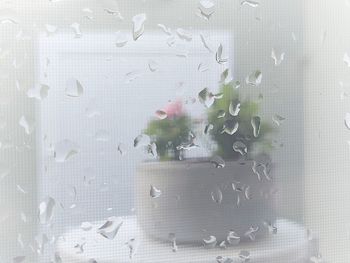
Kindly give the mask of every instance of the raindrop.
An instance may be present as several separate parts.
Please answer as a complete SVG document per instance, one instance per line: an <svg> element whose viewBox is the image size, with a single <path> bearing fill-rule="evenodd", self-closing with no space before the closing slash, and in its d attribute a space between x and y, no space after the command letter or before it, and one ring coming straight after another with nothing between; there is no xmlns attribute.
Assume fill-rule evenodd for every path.
<svg viewBox="0 0 350 263"><path fill-rule="evenodd" d="M282 125L282 124L285 120L285 118L277 114L275 114L272 118L273 122L278 126Z"/></svg>
<svg viewBox="0 0 350 263"><path fill-rule="evenodd" d="M150 188L151 186L150 191L150 197L153 198L158 198L160 197L162 193L161 190L156 188L155 186L151 185Z"/></svg>
<svg viewBox="0 0 350 263"><path fill-rule="evenodd" d="M237 141L233 143L233 150L236 152L240 153L241 155L245 155L247 152L247 147L244 143L240 141Z"/></svg>
<svg viewBox="0 0 350 263"><path fill-rule="evenodd" d="M215 168L223 168L225 167L225 163L224 159L219 156L214 156L214 157L210 159L210 162L214 164Z"/></svg>
<svg viewBox="0 0 350 263"><path fill-rule="evenodd" d="M248 251L242 250L238 253L240 254L238 255L240 259L244 262L248 262L250 259L250 252Z"/></svg>
<svg viewBox="0 0 350 263"><path fill-rule="evenodd" d="M97 233L108 239L112 240L117 234L119 230L123 223L122 219L118 217L112 216L114 217L109 217L105 223L100 227L98 228Z"/></svg>
<svg viewBox="0 0 350 263"><path fill-rule="evenodd" d="M44 248L46 244L47 244L49 240L46 234L40 234L35 237L36 247L36 249L38 254L43 254L44 252Z"/></svg>
<svg viewBox="0 0 350 263"><path fill-rule="evenodd" d="M113 10L108 8L104 8L104 10L107 14L115 16L120 20L124 20L124 18L119 11Z"/></svg>
<svg viewBox="0 0 350 263"><path fill-rule="evenodd" d="M165 111L161 110L157 110L155 113L156 117L161 120L165 119L166 117L167 119L167 113Z"/></svg>
<svg viewBox="0 0 350 263"><path fill-rule="evenodd" d="M346 54L345 52L343 59L343 60L348 67L350 67L350 57L347 52Z"/></svg>
<svg viewBox="0 0 350 263"><path fill-rule="evenodd" d="M261 71L257 70L256 70L246 77L246 82L248 85L255 86L259 86L261 83L262 79L262 75Z"/></svg>
<svg viewBox="0 0 350 263"><path fill-rule="evenodd" d="M247 186L244 191L244 195L246 199L247 200L248 200L252 199L252 195L251 191L250 186Z"/></svg>
<svg viewBox="0 0 350 263"><path fill-rule="evenodd" d="M20 193L27 194L27 190L26 192L22 187L23 186L17 185L16 186L17 189Z"/></svg>
<svg viewBox="0 0 350 263"><path fill-rule="evenodd" d="M192 34L188 31L182 28L178 28L176 31L176 32L180 39L188 41L191 41L192 39Z"/></svg>
<svg viewBox="0 0 350 263"><path fill-rule="evenodd" d="M215 11L215 4L210 0L201 0L199 3L198 7L202 15L208 20Z"/></svg>
<svg viewBox="0 0 350 263"><path fill-rule="evenodd" d="M213 131L214 126L212 124L208 124L205 126L204 133L204 134L208 134L212 129Z"/></svg>
<svg viewBox="0 0 350 263"><path fill-rule="evenodd" d="M240 88L241 84L240 81L235 81L233 84L233 88L237 89Z"/></svg>
<svg viewBox="0 0 350 263"><path fill-rule="evenodd" d="M216 59L217 63L222 64L227 62L229 60L226 58L222 58L223 52L223 47L221 43L220 44L217 50L216 55Z"/></svg>
<svg viewBox="0 0 350 263"><path fill-rule="evenodd" d="M314 263L325 263L325 262L322 257L323 256L319 254L319 255L316 256L312 256L310 259L311 262Z"/></svg>
<svg viewBox="0 0 350 263"><path fill-rule="evenodd" d="M99 130L95 133L95 137L94 135L96 141L104 142L108 142L110 139L110 134L105 130L101 130L103 129Z"/></svg>
<svg viewBox="0 0 350 263"><path fill-rule="evenodd" d="M217 240L215 236L210 236L206 239L203 239L203 244L205 248L210 249L215 247L217 243Z"/></svg>
<svg viewBox="0 0 350 263"><path fill-rule="evenodd" d="M240 109L241 103L237 100L233 101L231 101L229 107L229 113L233 116L238 116L238 115L240 111Z"/></svg>
<svg viewBox="0 0 350 263"><path fill-rule="evenodd" d="M88 118L93 118L93 117L101 115L101 114L97 108L96 103L94 100L90 100L88 105L85 109L85 113Z"/></svg>
<svg viewBox="0 0 350 263"><path fill-rule="evenodd" d="M259 6L259 2L254 1L250 0L246 0L244 1L241 2L242 7L243 5L247 5L251 7L255 8Z"/></svg>
<svg viewBox="0 0 350 263"><path fill-rule="evenodd" d="M224 70L221 74L219 83L224 84L226 84L230 81L227 81L227 78L229 74L229 70L228 68Z"/></svg>
<svg viewBox="0 0 350 263"><path fill-rule="evenodd" d="M204 72L209 70L209 68L208 64L204 63L201 62L198 66L197 68L199 72Z"/></svg>
<svg viewBox="0 0 350 263"><path fill-rule="evenodd" d="M225 239L224 241L222 241L219 245L220 248L222 249L226 249L227 247Z"/></svg>
<svg viewBox="0 0 350 263"><path fill-rule="evenodd" d="M80 226L80 228L84 231L90 231L92 229L93 225L89 222L82 222Z"/></svg>
<svg viewBox="0 0 350 263"><path fill-rule="evenodd" d="M53 260L53 263L63 263L63 261L59 253L57 252L55 252Z"/></svg>
<svg viewBox="0 0 350 263"><path fill-rule="evenodd" d="M119 143L117 147L117 151L121 154L120 155L124 156L126 153L127 152L125 147L123 143Z"/></svg>
<svg viewBox="0 0 350 263"><path fill-rule="evenodd" d="M350 113L346 113L345 120L344 118L345 125L350 131Z"/></svg>
<svg viewBox="0 0 350 263"><path fill-rule="evenodd" d="M54 34L57 30L57 26L49 24L46 24L45 27L48 34Z"/></svg>
<svg viewBox="0 0 350 263"><path fill-rule="evenodd" d="M128 83L126 84L130 83L138 78L142 75L142 72L138 70L133 70L135 71L131 71L127 73L126 72L125 79L126 77L125 83Z"/></svg>
<svg viewBox="0 0 350 263"><path fill-rule="evenodd" d="M283 62L285 55L284 51L283 53L281 53L278 57L275 50L276 49L272 49L271 53L271 57L274 61L275 66L278 66Z"/></svg>
<svg viewBox="0 0 350 263"><path fill-rule="evenodd" d="M221 204L223 197L222 191L221 191L219 187L216 187L214 191L212 192L211 193L211 197L214 202L218 204Z"/></svg>
<svg viewBox="0 0 350 263"><path fill-rule="evenodd" d="M258 176L258 180L261 181L262 177L263 174L267 180L271 180L271 179L268 174L267 170L267 166L265 164L258 162L255 161L254 160L252 169L254 173Z"/></svg>
<svg viewBox="0 0 350 263"><path fill-rule="evenodd" d="M277 227L270 222L269 221L265 221L264 224L267 228L269 232L269 233L273 234L277 234Z"/></svg>
<svg viewBox="0 0 350 263"><path fill-rule="evenodd" d="M56 143L56 145L54 147L54 155L55 161L61 163L66 161L76 154L78 153L79 149L77 145L73 142L67 139L66 139Z"/></svg>
<svg viewBox="0 0 350 263"><path fill-rule="evenodd" d="M221 93L219 94L214 94L209 91L208 88L205 88L198 93L198 98L200 102L208 108L211 107L215 100L216 99L221 99L223 95Z"/></svg>
<svg viewBox="0 0 350 263"><path fill-rule="evenodd" d="M240 242L240 238L235 231L232 230L230 231L229 232L226 239L229 244L232 245L238 245Z"/></svg>
<svg viewBox="0 0 350 263"><path fill-rule="evenodd" d="M211 46L209 40L202 34L200 34L200 38L203 45L209 52L213 52L211 47L209 46Z"/></svg>
<svg viewBox="0 0 350 263"><path fill-rule="evenodd" d="M173 252L177 252L178 251L178 247L176 241L176 237L174 233L170 233L169 236L169 241L171 242L172 250Z"/></svg>
<svg viewBox="0 0 350 263"><path fill-rule="evenodd" d="M56 203L54 199L50 197L48 197L48 198L40 203L39 208L39 213L38 218L39 216L39 222L42 224L48 224L51 222L53 215L54 208Z"/></svg>
<svg viewBox="0 0 350 263"><path fill-rule="evenodd" d="M144 24L146 20L147 19L146 14L142 13L142 14L135 15L132 19L133 25L133 39L136 41L144 32Z"/></svg>
<svg viewBox="0 0 350 263"><path fill-rule="evenodd" d="M170 36L172 35L172 33L171 29L162 24L157 24L158 27L161 28L164 33Z"/></svg>
<svg viewBox="0 0 350 263"><path fill-rule="evenodd" d="M222 133L226 133L230 135L233 135L238 130L239 124L236 120L230 119L225 121L223 126L221 134Z"/></svg>
<svg viewBox="0 0 350 263"><path fill-rule="evenodd" d="M116 39L115 43L116 47L122 47L126 45L128 41L126 35L120 31L119 30L116 34Z"/></svg>
<svg viewBox="0 0 350 263"><path fill-rule="evenodd" d="M143 146L148 146L150 143L150 137L148 135L144 134L141 134L137 136L134 140L134 147L137 148Z"/></svg>
<svg viewBox="0 0 350 263"><path fill-rule="evenodd" d="M259 227L257 227L251 226L249 230L247 232L246 231L244 235L250 239L251 241L255 241L256 237L256 233L259 231Z"/></svg>
<svg viewBox="0 0 350 263"><path fill-rule="evenodd" d="M217 257L216 258L217 263L234 263L234 260L231 258L219 256Z"/></svg>
<svg viewBox="0 0 350 263"><path fill-rule="evenodd" d="M225 117L226 113L224 110L219 110L217 116L217 118L221 118Z"/></svg>
<svg viewBox="0 0 350 263"><path fill-rule="evenodd" d="M71 24L71 26L70 26L73 30L75 34L75 38L81 38L82 34L80 28L80 24L75 22L76 23Z"/></svg>
<svg viewBox="0 0 350 263"><path fill-rule="evenodd" d="M48 92L50 88L49 86L44 84L40 84L32 88L27 91L27 96L30 98L35 98L41 101L41 100L45 99L48 95Z"/></svg>
<svg viewBox="0 0 350 263"><path fill-rule="evenodd" d="M149 154L156 158L158 156L157 151L157 145L153 142L147 146L147 150L148 154Z"/></svg>
<svg viewBox="0 0 350 263"><path fill-rule="evenodd" d="M148 61L148 66L151 72L153 72L157 71L159 66L158 66L157 62L151 59Z"/></svg>
<svg viewBox="0 0 350 263"><path fill-rule="evenodd" d="M79 97L83 95L84 90L82 85L78 80L71 78L66 81L66 88L65 93L66 91L66 96L73 97Z"/></svg>
<svg viewBox="0 0 350 263"><path fill-rule="evenodd" d="M19 121L19 125L24 128L25 133L29 135L30 134L34 131L35 125L35 124L34 120L25 116L22 116Z"/></svg>
<svg viewBox="0 0 350 263"><path fill-rule="evenodd" d="M127 243L126 241L126 244L129 250L129 257L131 260L136 253L138 247L138 243L135 238L130 239Z"/></svg>
<svg viewBox="0 0 350 263"><path fill-rule="evenodd" d="M258 137L260 132L260 125L261 121L259 116L254 116L253 118L252 116L251 123L251 124L253 128L253 133L254 137Z"/></svg>

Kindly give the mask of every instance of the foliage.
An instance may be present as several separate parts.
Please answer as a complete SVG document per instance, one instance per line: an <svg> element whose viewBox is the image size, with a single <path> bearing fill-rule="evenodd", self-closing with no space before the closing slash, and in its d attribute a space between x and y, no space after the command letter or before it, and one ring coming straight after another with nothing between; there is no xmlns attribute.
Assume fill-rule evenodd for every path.
<svg viewBox="0 0 350 263"><path fill-rule="evenodd" d="M214 126L213 130L211 132L211 137L217 144L217 154L227 159L237 159L241 157L241 154L233 150L233 143L237 141L243 142L247 147L249 154L255 150L266 152L270 151L272 147L267 135L272 132L272 128L267 122L261 122L259 137L254 137L253 132L253 128L251 122L252 117L259 116L259 105L257 102L248 100L240 101L241 104L238 116L232 116L229 112L230 103L235 102L239 100L239 93L232 85L228 84L229 85L223 85L220 92L223 94L223 98L215 100L214 104L208 109L208 122ZM238 121L239 125L238 129L232 136L226 133L222 133L224 122L232 119ZM223 111L226 113L224 118L218 118L218 113Z"/></svg>

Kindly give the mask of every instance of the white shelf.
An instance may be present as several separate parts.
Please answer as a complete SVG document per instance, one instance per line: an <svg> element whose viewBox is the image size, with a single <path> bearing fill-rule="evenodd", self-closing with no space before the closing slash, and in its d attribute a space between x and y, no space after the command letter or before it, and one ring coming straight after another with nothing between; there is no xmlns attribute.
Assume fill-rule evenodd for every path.
<svg viewBox="0 0 350 263"><path fill-rule="evenodd" d="M144 236L138 225L135 217L128 217L123 220L124 222L117 235L113 240L109 240L96 233L96 229L104 223L98 222L93 223L94 227L89 231L84 231L80 228L71 230L64 234L62 239L57 242L57 250L65 263L85 263L93 258L99 263L124 263L128 262L143 263L216 263L216 257L220 256L234 258L239 263L238 255L241 250L246 250L250 252L250 262L255 263L303 263L310 262L309 258L317 253L317 240L309 240L306 230L298 224L285 220L278 220L276 224L279 233L270 236L263 240L241 244L235 247L230 247L226 249L217 248L209 249L200 246L178 245L178 252L173 252L170 243L163 243L151 240ZM133 238L138 241L138 247L131 261L129 257L129 247L124 243ZM84 253L80 253L78 248L74 248L76 244L83 244Z"/></svg>

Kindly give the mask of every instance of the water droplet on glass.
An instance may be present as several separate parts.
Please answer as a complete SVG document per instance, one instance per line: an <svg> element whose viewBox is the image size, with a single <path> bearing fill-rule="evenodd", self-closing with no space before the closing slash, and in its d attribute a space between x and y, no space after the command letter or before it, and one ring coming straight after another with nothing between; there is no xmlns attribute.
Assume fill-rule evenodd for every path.
<svg viewBox="0 0 350 263"><path fill-rule="evenodd" d="M223 197L222 191L221 191L219 187L216 187L214 191L211 192L211 196L213 201L218 204L221 204Z"/></svg>
<svg viewBox="0 0 350 263"><path fill-rule="evenodd" d="M116 39L115 43L116 47L122 47L126 45L128 41L127 38L127 37L123 32L119 31L116 34Z"/></svg>
<svg viewBox="0 0 350 263"><path fill-rule="evenodd" d="M82 85L78 80L71 78L66 81L66 89L65 91L67 96L72 97L79 97L82 95L83 95L84 90Z"/></svg>
<svg viewBox="0 0 350 263"><path fill-rule="evenodd" d="M162 193L161 190L156 188L155 186L151 185L150 188L150 197L153 198L158 198L160 197Z"/></svg>
<svg viewBox="0 0 350 263"><path fill-rule="evenodd" d="M100 129L102 130L98 130L95 134L95 136L94 136L96 141L105 142L109 141L110 139L110 135L108 131L104 130Z"/></svg>
<svg viewBox="0 0 350 263"><path fill-rule="evenodd" d="M209 52L213 52L212 47L211 49L211 44L207 37L206 37L202 34L200 34L200 38L203 45Z"/></svg>
<svg viewBox="0 0 350 263"><path fill-rule="evenodd" d="M255 161L254 160L252 169L254 173L258 176L258 180L261 181L262 177L263 174L267 180L271 180L271 179L268 174L267 170L267 166L265 164L258 162Z"/></svg>
<svg viewBox="0 0 350 263"><path fill-rule="evenodd" d="M100 227L98 228L97 233L110 240L114 239L117 234L123 223L122 219L118 217L112 216L114 217L109 217L105 223Z"/></svg>
<svg viewBox="0 0 350 263"><path fill-rule="evenodd" d="M244 236L248 237L251 241L255 241L257 232L259 231L259 227L255 226L257 227L251 226L249 230L246 232L245 232Z"/></svg>
<svg viewBox="0 0 350 263"><path fill-rule="evenodd" d="M48 34L54 34L57 30L57 26L49 24L46 24L45 27Z"/></svg>
<svg viewBox="0 0 350 263"><path fill-rule="evenodd" d="M313 255L310 259L311 262L314 263L326 263L322 257L322 255L318 254L320 255L314 256Z"/></svg>
<svg viewBox="0 0 350 263"><path fill-rule="evenodd" d="M134 238L130 239L127 243L126 241L126 244L129 250L129 258L132 259L136 253L137 251L138 245L139 245L136 239Z"/></svg>
<svg viewBox="0 0 350 263"><path fill-rule="evenodd" d="M238 245L240 242L240 238L235 231L232 230L230 231L229 232L226 239L229 244L232 245Z"/></svg>
<svg viewBox="0 0 350 263"><path fill-rule="evenodd" d="M125 74L125 83L127 83L127 84L132 82L137 79L143 74L142 72L138 70L133 70L135 71L131 71Z"/></svg>
<svg viewBox="0 0 350 263"><path fill-rule="evenodd" d="M167 113L165 111L161 110L157 110L155 113L156 117L161 120L166 119L167 117Z"/></svg>
<svg viewBox="0 0 350 263"><path fill-rule="evenodd" d="M246 77L246 82L248 85L255 86L259 86L261 83L262 79L262 75L261 71L257 70L256 70Z"/></svg>
<svg viewBox="0 0 350 263"><path fill-rule="evenodd" d="M236 81L234 82L233 83L233 88L237 89L240 88L241 84L240 81Z"/></svg>
<svg viewBox="0 0 350 263"><path fill-rule="evenodd" d="M56 143L56 145L54 147L54 155L55 161L61 163L66 161L79 152L79 147L73 142L67 139L66 139Z"/></svg>
<svg viewBox="0 0 350 263"><path fill-rule="evenodd" d="M101 115L100 111L97 108L96 102L94 100L90 100L87 107L85 109L85 113L88 118L93 118L93 117Z"/></svg>
<svg viewBox="0 0 350 263"><path fill-rule="evenodd" d="M225 239L224 241L221 241L219 245L220 248L222 249L226 249L227 247Z"/></svg>
<svg viewBox="0 0 350 263"><path fill-rule="evenodd" d="M144 26L146 19L147 19L146 14L142 13L142 14L135 15L132 19L133 25L133 39L136 41L144 32L145 27Z"/></svg>
<svg viewBox="0 0 350 263"><path fill-rule="evenodd" d="M216 258L217 263L234 263L234 260L231 258L219 256L217 257Z"/></svg>
<svg viewBox="0 0 350 263"><path fill-rule="evenodd" d="M161 28L164 33L170 36L172 35L172 33L171 29L162 24L157 24L158 27Z"/></svg>
<svg viewBox="0 0 350 263"><path fill-rule="evenodd" d="M350 113L346 113L345 120L344 118L345 125L350 131Z"/></svg>
<svg viewBox="0 0 350 263"><path fill-rule="evenodd" d="M282 125L282 124L285 120L285 118L277 114L275 114L272 118L273 122L278 126Z"/></svg>
<svg viewBox="0 0 350 263"><path fill-rule="evenodd" d="M134 147L137 148L144 146L148 146L150 143L150 137L148 135L144 134L141 134L137 136L134 140Z"/></svg>
<svg viewBox="0 0 350 263"><path fill-rule="evenodd" d="M75 34L75 38L81 38L82 34L80 28L80 24L75 22L76 23L71 24L71 26L70 26L73 30Z"/></svg>
<svg viewBox="0 0 350 263"><path fill-rule="evenodd" d="M217 118L221 118L225 117L226 113L224 110L219 110L217 116Z"/></svg>
<svg viewBox="0 0 350 263"><path fill-rule="evenodd" d="M275 66L277 66L281 65L282 61L283 62L285 55L285 54L283 51L281 54L277 55L275 49L272 49L271 53L271 57L274 61Z"/></svg>
<svg viewBox="0 0 350 263"><path fill-rule="evenodd" d="M157 145L153 142L147 146L147 150L148 154L149 154L154 157L156 158L158 156L157 149Z"/></svg>
<svg viewBox="0 0 350 263"><path fill-rule="evenodd" d="M205 88L198 93L198 98L200 102L208 108L211 107L215 100L216 99L220 99L222 98L222 94L214 94L209 91L208 88Z"/></svg>
<svg viewBox="0 0 350 263"><path fill-rule="evenodd" d="M48 198L40 203L39 208L39 216L38 214L39 222L42 224L48 224L51 222L53 215L54 208L56 203L54 199L50 197L48 197Z"/></svg>
<svg viewBox="0 0 350 263"><path fill-rule="evenodd" d="M203 240L203 244L205 248L210 249L215 247L217 243L217 240L215 236L209 236L208 238L204 239Z"/></svg>
<svg viewBox="0 0 350 263"><path fill-rule="evenodd" d="M63 263L63 261L59 253L60 252L55 252L53 260L53 263Z"/></svg>
<svg viewBox="0 0 350 263"><path fill-rule="evenodd" d="M120 20L124 20L124 18L119 11L108 8L104 8L104 10L107 14L115 16L116 18Z"/></svg>
<svg viewBox="0 0 350 263"><path fill-rule="evenodd" d="M267 228L270 234L277 234L277 227L270 222L269 221L265 221L264 224Z"/></svg>
<svg viewBox="0 0 350 263"><path fill-rule="evenodd" d="M215 168L223 168L225 167L225 163L224 159L219 156L215 156L211 158L210 161L210 162L214 164Z"/></svg>
<svg viewBox="0 0 350 263"><path fill-rule="evenodd" d="M172 250L173 252L177 252L178 251L178 247L176 241L176 237L174 233L169 233L169 237L168 235L169 240L171 243Z"/></svg>
<svg viewBox="0 0 350 263"><path fill-rule="evenodd" d="M247 5L251 7L255 8L259 6L259 2L254 1L250 0L246 0L244 1L241 2L242 7L243 5Z"/></svg>
<svg viewBox="0 0 350 263"><path fill-rule="evenodd" d="M240 254L238 255L240 259L244 262L248 262L250 259L250 252L248 251L242 250L238 253Z"/></svg>
<svg viewBox="0 0 350 263"><path fill-rule="evenodd" d="M126 148L123 143L119 143L117 147L117 151L121 154L120 155L124 156L125 155L127 151L126 152Z"/></svg>
<svg viewBox="0 0 350 263"><path fill-rule="evenodd" d="M25 116L22 116L19 121L19 125L24 128L25 133L29 135L30 134L34 131L35 125L35 124L34 120Z"/></svg>
<svg viewBox="0 0 350 263"><path fill-rule="evenodd" d="M240 153L241 155L245 155L247 152L247 147L244 143L240 141L237 141L233 143L233 150L236 152Z"/></svg>
<svg viewBox="0 0 350 263"><path fill-rule="evenodd" d="M221 134L222 133L226 133L230 135L233 135L238 130L239 124L236 120L230 119L225 121L223 126Z"/></svg>
<svg viewBox="0 0 350 263"><path fill-rule="evenodd" d="M80 228L84 231L90 231L92 229L93 225L89 222L82 222L80 226Z"/></svg>
<svg viewBox="0 0 350 263"><path fill-rule="evenodd" d="M32 88L27 91L27 96L30 98L35 98L41 101L41 100L45 99L48 95L48 92L50 88L48 85L42 84L40 84Z"/></svg>
<svg viewBox="0 0 350 263"><path fill-rule="evenodd" d="M49 240L46 234L40 234L35 237L36 247L36 249L38 254L43 254L44 252L45 245L49 242Z"/></svg>
<svg viewBox="0 0 350 263"><path fill-rule="evenodd" d="M215 11L215 4L210 0L201 0L199 3L198 7L200 11L202 16L204 16L208 20Z"/></svg>
<svg viewBox="0 0 350 263"><path fill-rule="evenodd" d="M238 116L239 112L240 112L240 108L241 104L238 100L233 100L235 101L231 101L229 107L229 113L233 116Z"/></svg>
<svg viewBox="0 0 350 263"><path fill-rule="evenodd" d="M148 66L151 72L153 72L157 71L159 67L157 62L151 59L148 61Z"/></svg>
<svg viewBox="0 0 350 263"><path fill-rule="evenodd" d="M343 60L348 67L350 67L350 57L347 52L346 54L345 52L343 59Z"/></svg>
<svg viewBox="0 0 350 263"><path fill-rule="evenodd" d="M227 62L229 60L226 58L221 57L223 56L223 48L222 44L220 44L217 50L216 55L216 59L217 63L222 64Z"/></svg>
<svg viewBox="0 0 350 263"><path fill-rule="evenodd" d="M258 137L260 132L260 125L261 121L259 116L254 116L253 118L252 116L251 123L251 124L253 128L253 133L254 137Z"/></svg>
<svg viewBox="0 0 350 263"><path fill-rule="evenodd" d="M182 28L178 28L176 31L176 32L180 39L188 41L191 41L192 39L192 34L188 31Z"/></svg>
<svg viewBox="0 0 350 263"><path fill-rule="evenodd" d="M16 185L17 190L21 193L26 194L27 194L27 191L24 190L22 186L18 185Z"/></svg>
<svg viewBox="0 0 350 263"><path fill-rule="evenodd" d="M214 126L212 124L208 124L205 126L204 133L204 134L208 134L212 129L213 131Z"/></svg>
<svg viewBox="0 0 350 263"><path fill-rule="evenodd" d="M252 199L252 195L250 186L247 186L244 191L244 195L246 199L247 200L248 200Z"/></svg>

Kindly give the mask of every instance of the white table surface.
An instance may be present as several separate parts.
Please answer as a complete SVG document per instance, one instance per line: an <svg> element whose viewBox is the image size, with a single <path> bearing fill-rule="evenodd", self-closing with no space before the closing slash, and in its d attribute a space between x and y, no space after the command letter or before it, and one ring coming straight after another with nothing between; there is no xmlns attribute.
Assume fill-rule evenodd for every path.
<svg viewBox="0 0 350 263"><path fill-rule="evenodd" d="M207 249L202 246L179 245L177 253L172 251L171 243L163 243L151 240L144 236L138 225L135 217L123 218L123 224L115 238L112 240L106 239L96 232L97 228L101 226L104 222L94 222L91 230L85 231L80 228L72 230L64 234L62 239L57 242L57 251L65 263L87 263L90 259L94 259L99 263L125 263L129 262L142 263L217 263L216 257L220 256L233 258L235 262L243 262L239 259L238 255L241 250L246 250L250 252L250 263L308 263L311 256L317 255L317 240L310 240L307 235L307 231L299 225L283 219L278 220L276 224L278 230L278 234L272 234L263 240L242 243L237 246L224 249L217 247L218 248ZM124 243L133 238L139 243L135 254L131 260L129 257L129 247ZM77 244L83 244L83 252L74 246Z"/></svg>

